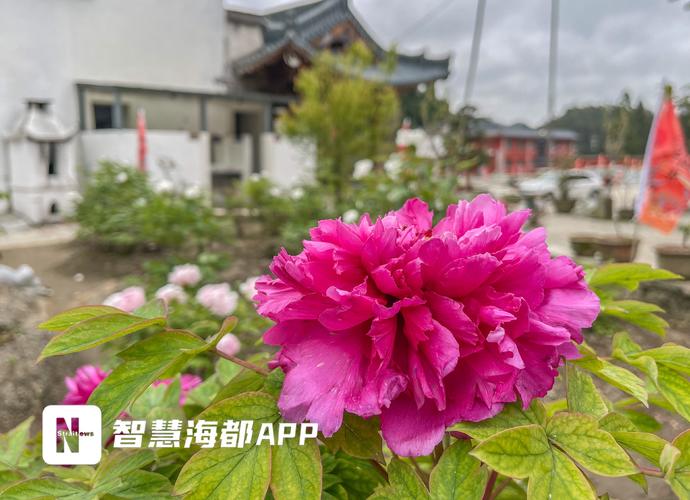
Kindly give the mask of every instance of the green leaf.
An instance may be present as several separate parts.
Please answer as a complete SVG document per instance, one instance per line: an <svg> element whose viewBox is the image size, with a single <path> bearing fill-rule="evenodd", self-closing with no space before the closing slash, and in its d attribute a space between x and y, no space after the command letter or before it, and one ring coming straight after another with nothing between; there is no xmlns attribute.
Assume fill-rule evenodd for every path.
<svg viewBox="0 0 690 500"><path fill-rule="evenodd" d="M564 451L584 467L591 471L604 476L615 477L630 475L639 472L626 453L609 433L599 428L595 419L586 415L561 413L554 416L549 422L546 429L549 439L560 446Z"/></svg>
<svg viewBox="0 0 690 500"><path fill-rule="evenodd" d="M690 349L673 343L666 343L660 347L651 349L642 352L637 356L646 356L667 367L686 375L690 375Z"/></svg>
<svg viewBox="0 0 690 500"><path fill-rule="evenodd" d="M322 454L324 466L324 471L330 465L330 474L338 478L345 493L344 498L367 498L380 485L387 484L379 471L375 468L370 460L357 459L341 452L331 455L324 447Z"/></svg>
<svg viewBox="0 0 690 500"><path fill-rule="evenodd" d="M610 432L616 431L633 432L637 432L640 430L625 416L616 412L612 412L599 419L598 424L601 429Z"/></svg>
<svg viewBox="0 0 690 500"><path fill-rule="evenodd" d="M40 479L31 479L17 483L2 491L2 496L3 500L24 500L42 498L57 498L67 500L84 500L96 498L96 495L89 492L85 488L74 484L63 482L55 479L44 478Z"/></svg>
<svg viewBox="0 0 690 500"><path fill-rule="evenodd" d="M419 500L429 498L429 494L421 479L410 465L397 458L394 457L389 464L387 469L390 483L395 492L395 498L402 500Z"/></svg>
<svg viewBox="0 0 690 500"><path fill-rule="evenodd" d="M263 500L269 487L270 475L271 449L268 444L264 443L259 446L246 446L242 448L229 448L203 449L195 454L182 468L175 484L174 493L184 495L185 500L225 500L229 498L240 498L250 500Z"/></svg>
<svg viewBox="0 0 690 500"><path fill-rule="evenodd" d="M571 363L567 363L566 367L567 383L567 400L570 411L587 414L598 418L602 417L608 413L608 407L603 397L597 389L591 377L577 368Z"/></svg>
<svg viewBox="0 0 690 500"><path fill-rule="evenodd" d="M157 499L166 500L170 499L171 485L167 477L161 474L143 470L135 470L122 477L114 478L93 490L102 493L106 493L117 498L129 498L138 500L144 498L151 500Z"/></svg>
<svg viewBox="0 0 690 500"><path fill-rule="evenodd" d="M148 302L134 311L132 314L143 318L152 319L167 316L167 307L165 303L162 299L155 299Z"/></svg>
<svg viewBox="0 0 690 500"><path fill-rule="evenodd" d="M615 263L601 266L594 270L589 276L588 282L591 287L596 288L610 286L619 286L627 289L633 291L638 288L640 282L658 280L662 280L681 279L682 277L672 272L661 269L654 269L650 265L641 263Z"/></svg>
<svg viewBox="0 0 690 500"><path fill-rule="evenodd" d="M527 496L529 500L550 500L565 499L592 500L596 499L596 494L588 480L573 462L565 455L557 449L551 449L551 464L547 471L532 475L529 481Z"/></svg>
<svg viewBox="0 0 690 500"><path fill-rule="evenodd" d="M479 422L462 422L453 426L452 430L456 430L465 433L475 439L482 440L486 439L501 431L515 427L536 424L542 425L545 422L546 412L542 403L535 399L527 410L523 410L521 406L517 403L508 405L497 415L489 419Z"/></svg>
<svg viewBox="0 0 690 500"><path fill-rule="evenodd" d="M690 469L690 430L687 430L676 437L673 441L673 446L677 448L681 453L676 462L675 467L679 470Z"/></svg>
<svg viewBox="0 0 690 500"><path fill-rule="evenodd" d="M468 440L461 440L455 442L445 450L438 463L431 472L430 479L430 491L432 500L481 500L488 480L488 472L486 468L481 466L480 462L469 454L472 447Z"/></svg>
<svg viewBox="0 0 690 500"><path fill-rule="evenodd" d="M683 376L677 372L664 366L658 366L658 378L657 385L661 393L666 399L681 416L690 422L690 382Z"/></svg>
<svg viewBox="0 0 690 500"><path fill-rule="evenodd" d="M612 347L613 351L618 351L627 356L638 353L643 349L631 339L629 333L625 332L617 332L614 336L612 343Z"/></svg>
<svg viewBox="0 0 690 500"><path fill-rule="evenodd" d="M13 468L19 464L30 436L30 428L35 417L29 417L14 428L0 437L0 464Z"/></svg>
<svg viewBox="0 0 690 500"><path fill-rule="evenodd" d="M99 465L93 478L93 483L97 485L113 479L118 479L127 475L151 463L155 460L155 455L152 450L144 449L136 450L117 450L109 454Z"/></svg>
<svg viewBox="0 0 690 500"><path fill-rule="evenodd" d="M218 377L218 381L223 385L228 383L236 376L242 371L242 367L237 364L225 359L221 358L216 362L215 368L215 372Z"/></svg>
<svg viewBox="0 0 690 500"><path fill-rule="evenodd" d="M610 433L617 442L626 448L636 452L643 456L653 463L659 465L660 456L667 442L654 434L641 432L615 431Z"/></svg>
<svg viewBox="0 0 690 500"><path fill-rule="evenodd" d="M469 453L501 474L518 479L524 479L534 474L546 472L551 464L550 446L543 428L538 425L528 425L506 429L497 433L482 442Z"/></svg>
<svg viewBox="0 0 690 500"><path fill-rule="evenodd" d="M677 461L681 456L681 451L672 444L667 443L662 450L659 460L660 466L662 470L667 476L672 474L673 470L675 467Z"/></svg>
<svg viewBox="0 0 690 500"><path fill-rule="evenodd" d="M254 425L262 423L276 423L280 418L280 414L276 405L276 401L270 395L260 392L247 392L218 402L209 407L197 416L197 421L201 419L214 421L237 420L249 420L254 421Z"/></svg>
<svg viewBox="0 0 690 500"><path fill-rule="evenodd" d="M654 304L633 300L617 300L605 302L601 311L604 314L615 317L661 336L665 336L666 330L669 325L665 320L655 313L664 312L662 308Z"/></svg>
<svg viewBox="0 0 690 500"><path fill-rule="evenodd" d="M341 427L334 435L329 438L323 438L322 440L330 450L334 452L341 449L349 455L360 458L367 459L371 458L379 461L383 461L382 445L382 439L379 433L380 424L378 417L373 417L366 419L349 413L345 413Z"/></svg>
<svg viewBox="0 0 690 500"><path fill-rule="evenodd" d="M41 353L39 361L51 356L64 355L89 349L123 336L128 335L152 326L161 326L165 324L165 318L144 319L125 313L113 313L84 320L70 327L50 340Z"/></svg>
<svg viewBox="0 0 690 500"><path fill-rule="evenodd" d="M232 397L245 392L250 392L262 390L265 381L265 377L251 370L244 369L233 378L233 379L220 389L213 400L213 403Z"/></svg>
<svg viewBox="0 0 690 500"><path fill-rule="evenodd" d="M105 315L123 312L121 310L110 306L100 305L95 306L83 306L67 310L60 313L48 320L38 325L38 328L50 331L63 331L76 324L82 321Z"/></svg>
<svg viewBox="0 0 690 500"><path fill-rule="evenodd" d="M265 378L263 390L276 398L278 398L282 391L283 383L284 385L285 373L280 369L275 369L271 371Z"/></svg>
<svg viewBox="0 0 690 500"><path fill-rule="evenodd" d="M653 417L645 412L628 409L619 409L618 412L632 423L636 428L635 430L643 432L656 432L662 428L661 424ZM624 430L623 428L618 430Z"/></svg>
<svg viewBox="0 0 690 500"><path fill-rule="evenodd" d="M179 370L186 360L200 349L204 349L206 345L203 340L187 332L175 331L166 331L147 338L135 344L118 355L126 361L114 368L111 374L99 384L89 398L89 403L101 407L104 428L109 428L118 415L143 393L152 383L175 367Z"/></svg>
<svg viewBox="0 0 690 500"><path fill-rule="evenodd" d="M316 440L310 439L301 446L296 438L286 439L285 444L272 447L271 476L270 488L276 500L290 500L294 499L319 500L321 496L322 486L322 469L320 453Z"/></svg>
<svg viewBox="0 0 690 500"><path fill-rule="evenodd" d="M646 389L644 381L628 370L613 364L600 358L586 355L582 358L571 361L577 366L592 373L599 378L619 389L631 395L648 407L648 393Z"/></svg>

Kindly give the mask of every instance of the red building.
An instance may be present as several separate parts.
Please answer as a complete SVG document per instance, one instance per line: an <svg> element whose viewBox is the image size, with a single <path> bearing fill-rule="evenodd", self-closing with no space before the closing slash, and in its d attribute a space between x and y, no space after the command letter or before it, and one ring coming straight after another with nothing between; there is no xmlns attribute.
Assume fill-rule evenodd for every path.
<svg viewBox="0 0 690 500"><path fill-rule="evenodd" d="M479 128L477 139L488 156L484 167L487 173L501 173L514 174L530 172L563 158L574 157L576 153L576 144L577 134L573 131L561 129L551 129L549 138L547 131L543 129L534 129L522 124L504 126L488 121L483 121ZM550 139L551 144L549 157L551 162L547 161L547 143Z"/></svg>

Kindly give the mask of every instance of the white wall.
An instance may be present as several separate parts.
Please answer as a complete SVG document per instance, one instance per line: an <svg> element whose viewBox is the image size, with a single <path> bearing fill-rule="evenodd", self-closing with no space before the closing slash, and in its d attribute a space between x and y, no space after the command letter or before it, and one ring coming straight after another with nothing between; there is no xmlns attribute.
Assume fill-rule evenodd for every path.
<svg viewBox="0 0 690 500"><path fill-rule="evenodd" d="M209 159L209 138L208 133L191 134L184 131L172 131L150 130L147 133L147 168L153 182L172 181L176 189L184 189L188 187L197 186L207 191L211 188L211 169ZM82 156L84 166L89 170L96 169L100 161L108 160L137 166L138 151L137 130L124 130L106 129L86 131L81 133ZM166 170L163 165L174 165L172 169Z"/></svg>
<svg viewBox="0 0 690 500"><path fill-rule="evenodd" d="M296 184L313 182L315 172L315 148L293 142L274 133L262 133L261 138L261 171L262 175L281 187L290 187Z"/></svg>
<svg viewBox="0 0 690 500"><path fill-rule="evenodd" d="M251 174L252 160L252 136L244 133L238 141L233 137L223 137L216 147L216 161L211 167L213 173L235 173L240 175L244 178Z"/></svg>

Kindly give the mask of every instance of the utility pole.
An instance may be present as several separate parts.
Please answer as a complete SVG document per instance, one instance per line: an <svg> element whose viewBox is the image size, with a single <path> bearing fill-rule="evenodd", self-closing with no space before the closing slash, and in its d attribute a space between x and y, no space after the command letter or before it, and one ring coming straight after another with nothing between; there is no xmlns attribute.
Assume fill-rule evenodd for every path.
<svg viewBox="0 0 690 500"><path fill-rule="evenodd" d="M551 5L550 40L548 78L547 115L548 122L552 121L555 117L556 87L557 66L558 54L558 34L559 12L559 0L552 0ZM551 127L550 123L547 127L546 146L546 163L549 167L551 163L551 154L552 144Z"/></svg>
<svg viewBox="0 0 690 500"><path fill-rule="evenodd" d="M474 27L469 66L464 90L463 105L467 107L470 103L477 71L479 52L481 40L484 16L486 4L486 0L478 0L476 13Z"/></svg>

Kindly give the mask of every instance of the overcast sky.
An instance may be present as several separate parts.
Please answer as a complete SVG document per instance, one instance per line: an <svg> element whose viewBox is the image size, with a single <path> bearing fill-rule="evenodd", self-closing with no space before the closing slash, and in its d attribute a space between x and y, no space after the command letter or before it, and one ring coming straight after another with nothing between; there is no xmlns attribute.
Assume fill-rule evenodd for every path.
<svg viewBox="0 0 690 500"><path fill-rule="evenodd" d="M648 107L655 107L664 77L678 88L690 83L690 12L683 10L682 2L671 3L667 0L561 0L559 63L557 85L557 108L560 113L571 106L616 101L626 88L636 100L640 97ZM542 123L546 116L546 101L549 35L550 0L488 0L477 77L473 99L481 114L507 124L520 121L535 125ZM470 50L476 0L350 0L361 18L371 28L372 34L385 48L396 42L400 51L414 53L424 49L431 55L453 54L451 74L447 82L447 93L452 102L458 102L462 97ZM225 0L229 4L252 10L292 3L284 0Z"/></svg>

